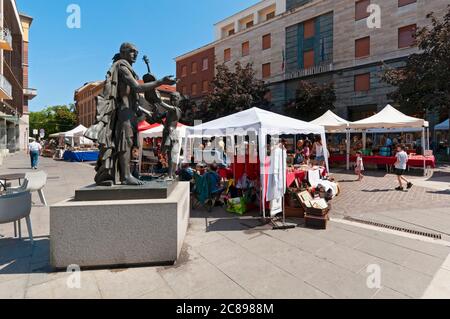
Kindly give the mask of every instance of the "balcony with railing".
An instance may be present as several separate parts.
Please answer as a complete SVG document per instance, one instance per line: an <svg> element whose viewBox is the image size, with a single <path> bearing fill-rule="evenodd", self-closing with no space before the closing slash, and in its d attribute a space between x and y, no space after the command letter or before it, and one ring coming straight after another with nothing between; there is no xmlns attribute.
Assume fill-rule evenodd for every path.
<svg viewBox="0 0 450 319"><path fill-rule="evenodd" d="M0 99L12 100L12 86L3 74L0 74Z"/></svg>
<svg viewBox="0 0 450 319"><path fill-rule="evenodd" d="M24 90L24 96L28 97L29 101L30 100L36 97L38 93L37 89L31 88L26 88L22 89Z"/></svg>
<svg viewBox="0 0 450 319"><path fill-rule="evenodd" d="M12 36L11 32L8 28L4 27L0 27L0 49L6 50L8 51L12 51Z"/></svg>
<svg viewBox="0 0 450 319"><path fill-rule="evenodd" d="M301 78L319 74L324 73L330 72L334 70L334 66L332 62L328 64L322 64L311 67L310 68L302 69L293 72L287 73L285 75L285 79L288 80L297 78Z"/></svg>

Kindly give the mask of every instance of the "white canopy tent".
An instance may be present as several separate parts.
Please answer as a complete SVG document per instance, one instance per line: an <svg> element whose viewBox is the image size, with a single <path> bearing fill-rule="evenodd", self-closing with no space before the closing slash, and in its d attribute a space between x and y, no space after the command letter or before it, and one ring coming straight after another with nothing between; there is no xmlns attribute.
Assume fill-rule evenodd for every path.
<svg viewBox="0 0 450 319"><path fill-rule="evenodd" d="M365 130L382 128L380 129L415 128L429 128L429 123L425 120L412 117L406 115L401 112L390 105L388 105L381 111L373 116L356 122L352 122L349 126L353 129Z"/></svg>
<svg viewBox="0 0 450 319"><path fill-rule="evenodd" d="M394 129L399 129L403 128L408 129L422 129L422 149L429 149L429 123L425 120L405 115L401 112L390 105L388 105L381 111L373 116L356 122L352 122L350 126L353 129L364 130L387 129L387 130Z"/></svg>
<svg viewBox="0 0 450 319"><path fill-rule="evenodd" d="M349 128L350 122L340 117L331 111L327 111L325 114L310 123L313 124L319 125L324 127L327 132L334 132L338 133L340 132L344 132Z"/></svg>
<svg viewBox="0 0 450 319"><path fill-rule="evenodd" d="M259 139L259 156L261 168L260 169L262 190L262 194L265 194L265 172L264 165L267 152L267 136L293 135L300 134L316 134L321 136L324 147L326 150L326 139L324 127L318 125L305 122L257 108L253 108L221 118L186 129L187 136L186 143L187 145L187 139L202 137L220 137L256 135ZM329 169L328 162L328 153L324 152L327 169ZM262 205L264 214L265 217L265 205Z"/></svg>
<svg viewBox="0 0 450 319"><path fill-rule="evenodd" d="M157 125L155 125L151 128L145 131L141 132L140 133L140 159L139 166L143 165L142 164L142 158L144 154L143 149L143 140L146 138L155 138L162 137L163 135L164 126L161 124ZM180 155L183 144L182 140L186 138L186 129L189 127L179 123L178 122L177 129L177 134L180 139L180 149L178 152L177 165L180 161Z"/></svg>
<svg viewBox="0 0 450 319"><path fill-rule="evenodd" d="M427 121L406 115L401 112L390 105L387 105L383 110L371 117L355 122L349 122L341 118L330 111L326 113L321 117L310 123L322 125L329 133L337 133L346 131L347 135L347 170L350 166L350 133L363 132L363 143L365 148L366 133L385 133L408 132L415 132L422 131L422 147L425 149L429 149L429 124ZM426 170L426 163L424 159L424 173Z"/></svg>
<svg viewBox="0 0 450 319"><path fill-rule="evenodd" d="M163 125L159 125L157 126L149 129L140 133L142 138L149 138L162 137L163 133L164 127ZM182 124L180 122L177 127L177 132L179 137L184 138L186 135L186 128L188 127Z"/></svg>
<svg viewBox="0 0 450 319"><path fill-rule="evenodd" d="M81 125L80 125L75 128L69 131L65 132L57 133L50 135L51 138L59 137L60 141L64 142L73 146L75 145L75 141L79 141L79 144L84 145L93 145L92 141L84 137L85 132L88 130L85 126Z"/></svg>
<svg viewBox="0 0 450 319"><path fill-rule="evenodd" d="M331 111L329 110L323 115L310 123L314 124L319 125L324 127L327 133L345 133L347 142L346 151L347 161L346 159L347 165L347 171L350 167L350 122L340 117Z"/></svg>

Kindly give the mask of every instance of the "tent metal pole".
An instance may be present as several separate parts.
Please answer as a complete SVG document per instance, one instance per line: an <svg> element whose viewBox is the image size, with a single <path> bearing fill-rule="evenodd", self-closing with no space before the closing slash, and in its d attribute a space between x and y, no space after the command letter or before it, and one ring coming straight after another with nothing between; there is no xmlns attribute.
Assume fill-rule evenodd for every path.
<svg viewBox="0 0 450 319"><path fill-rule="evenodd" d="M427 174L426 170L426 166L425 149L425 127L423 127L422 130L422 150L423 162L424 176L428 175Z"/></svg>
<svg viewBox="0 0 450 319"><path fill-rule="evenodd" d="M350 169L350 139L351 137L350 130L348 127L346 130L346 142L347 140L346 147L346 168L348 172Z"/></svg>

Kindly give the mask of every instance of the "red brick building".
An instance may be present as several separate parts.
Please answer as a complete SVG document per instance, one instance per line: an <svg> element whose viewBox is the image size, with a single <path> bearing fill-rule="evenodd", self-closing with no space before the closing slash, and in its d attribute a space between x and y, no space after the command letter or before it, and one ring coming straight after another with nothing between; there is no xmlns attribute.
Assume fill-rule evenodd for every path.
<svg viewBox="0 0 450 319"><path fill-rule="evenodd" d="M80 88L75 91L74 97L76 108L78 123L86 127L89 127L95 124L96 118L96 97L103 92L104 85L104 81L96 81L92 82L89 82L85 84ZM172 86L167 85L163 85L156 89L160 92L162 100L168 100L170 93L175 92L176 88Z"/></svg>
<svg viewBox="0 0 450 319"><path fill-rule="evenodd" d="M189 97L194 100L202 99L211 89L211 82L213 81L215 72L215 51L214 46L207 46L176 58L176 74L179 81L177 84L177 91Z"/></svg>
<svg viewBox="0 0 450 319"><path fill-rule="evenodd" d="M19 14L15 0L0 0L0 151L6 150L10 153L26 149L28 144L29 128L29 118L28 101L37 96L37 90L29 88L28 77L28 54L29 32L33 19L25 14Z"/></svg>

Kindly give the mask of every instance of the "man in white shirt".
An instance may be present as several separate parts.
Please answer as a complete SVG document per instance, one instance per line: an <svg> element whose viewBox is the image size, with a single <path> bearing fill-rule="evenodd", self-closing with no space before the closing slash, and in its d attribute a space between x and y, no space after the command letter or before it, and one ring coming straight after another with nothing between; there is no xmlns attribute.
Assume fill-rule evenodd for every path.
<svg viewBox="0 0 450 319"><path fill-rule="evenodd" d="M414 185L405 178L403 176L406 171L407 167L408 157L407 153L405 151L405 146L402 145L397 147L397 150L395 166L395 172L397 176L399 184L399 185L400 186L395 189L399 191L404 191L403 184L404 180L407 184L407 189L411 189Z"/></svg>
<svg viewBox="0 0 450 319"><path fill-rule="evenodd" d="M31 168L36 170L38 165L40 153L41 153L42 147L34 138L30 144L29 142L29 148L28 146L30 156L31 164Z"/></svg>

